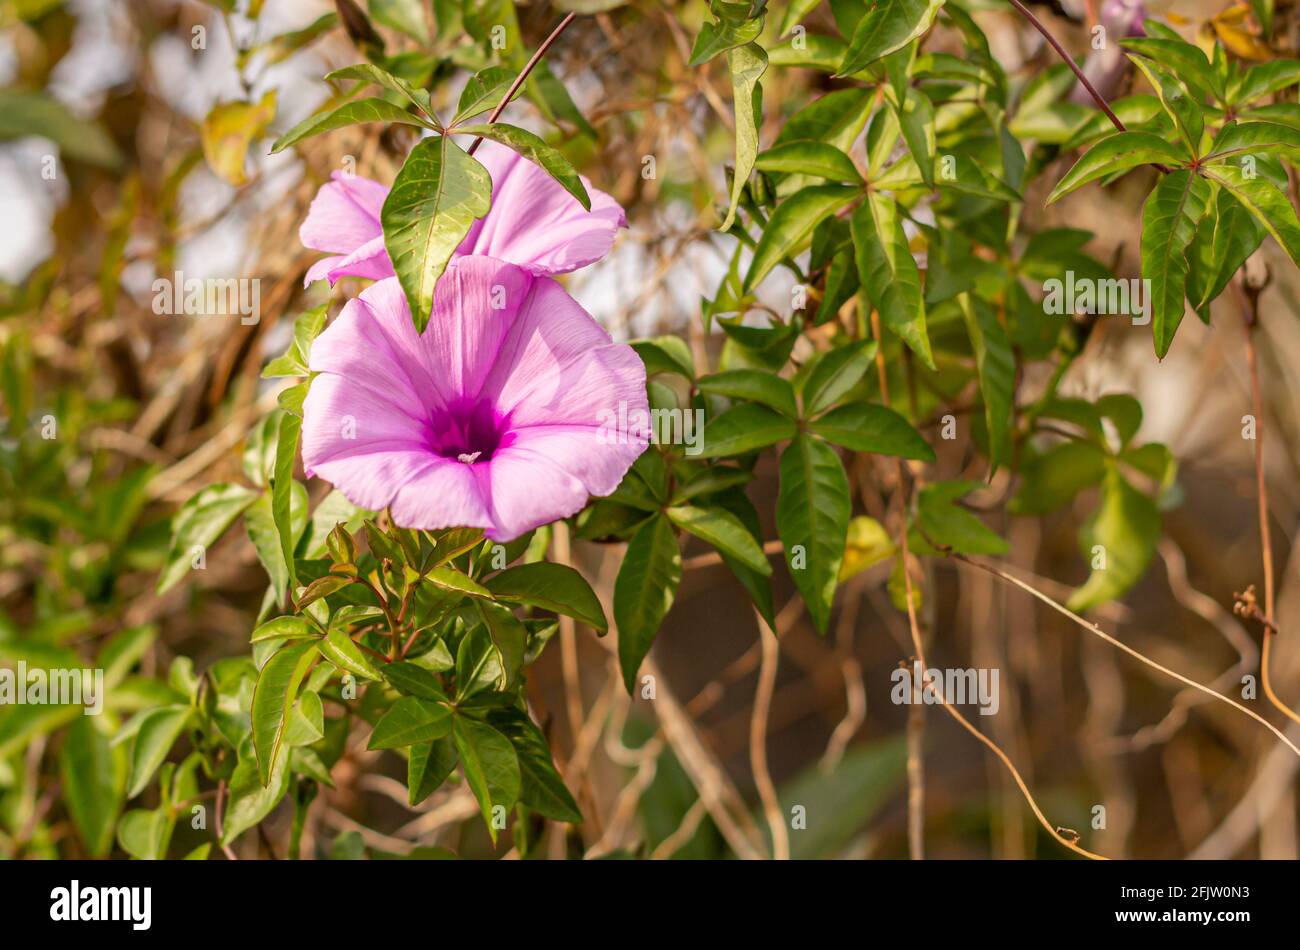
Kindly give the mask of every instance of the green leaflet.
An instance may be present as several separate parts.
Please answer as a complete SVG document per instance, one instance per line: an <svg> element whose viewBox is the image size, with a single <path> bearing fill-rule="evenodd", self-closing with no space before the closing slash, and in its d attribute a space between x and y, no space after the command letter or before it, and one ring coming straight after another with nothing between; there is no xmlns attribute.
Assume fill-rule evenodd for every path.
<svg viewBox="0 0 1300 950"><path fill-rule="evenodd" d="M417 332L422 333L431 315L436 284L455 248L463 241L475 219L482 217L489 211L492 185L487 170L445 135L421 140L412 150L396 178L380 213L385 243L397 276L408 299Z"/></svg>
<svg viewBox="0 0 1300 950"><path fill-rule="evenodd" d="M900 336L929 369L935 367L926 325L925 306L921 288L919 270L910 250L899 207L892 197L872 191L855 211L850 221L860 281L870 303L879 312L884 325Z"/></svg>
<svg viewBox="0 0 1300 950"><path fill-rule="evenodd" d="M1086 152L1054 188L1047 200L1050 204L1088 182L1145 164L1183 164L1189 157L1158 135L1142 132L1129 131L1117 133L1099 142Z"/></svg>
<svg viewBox="0 0 1300 950"><path fill-rule="evenodd" d="M330 111L311 116L280 137L273 145L271 150L273 154L306 139L323 133L352 125L373 122L396 123L425 128L433 128L431 123L386 100L375 98L366 98L346 103Z"/></svg>
<svg viewBox="0 0 1300 950"><path fill-rule="evenodd" d="M758 123L761 117L762 89L758 82L768 65L767 54L759 44L751 42L727 51L727 58L732 78L736 135L735 152L735 166L728 212L718 230L726 231L732 227L743 190L754 165L758 147Z"/></svg>
<svg viewBox="0 0 1300 950"><path fill-rule="evenodd" d="M1080 532L1080 550L1093 569L1086 583L1073 593L1067 604L1071 610L1084 611L1122 595L1138 581L1152 558L1160 531L1160 517L1154 502L1129 484L1112 464L1103 482L1100 507Z"/></svg>
<svg viewBox="0 0 1300 950"><path fill-rule="evenodd" d="M1226 188L1218 188L1213 208L1201 221L1194 244L1188 251L1189 270L1187 289L1187 299L1205 321L1209 319L1209 304L1223 292L1232 276L1263 241L1266 231Z"/></svg>
<svg viewBox="0 0 1300 950"><path fill-rule="evenodd" d="M1152 310L1152 325L1156 356L1165 357L1185 310L1185 292L1189 267L1185 253L1195 236L1197 227L1209 207L1210 187L1206 180L1186 169L1179 169L1161 178L1143 206L1141 252L1143 277L1150 281L1150 303Z"/></svg>
<svg viewBox="0 0 1300 950"><path fill-rule="evenodd" d="M173 518L171 541L165 565L159 576L156 592L163 593L180 581L188 571L206 562L206 549L220 537L239 514L251 505L258 498L257 494L239 485L215 484L203 489L183 505Z"/></svg>
<svg viewBox="0 0 1300 950"><path fill-rule="evenodd" d="M625 686L629 694L633 694L638 668L649 650L660 625L671 607L681 578L681 555L671 522L666 517L656 516L643 524L632 537L619 570L614 589L614 612L618 633L618 651Z"/></svg>
<svg viewBox="0 0 1300 950"><path fill-rule="evenodd" d="M1011 431L1014 420L1014 398L1016 363L1006 331L992 307L985 301L967 294L961 297L962 308L976 361L977 370L988 432L992 474L1007 458Z"/></svg>
<svg viewBox="0 0 1300 950"><path fill-rule="evenodd" d="M927 31L943 4L943 0L881 0L871 6L855 28L838 75L851 75L887 55L903 47Z"/></svg>
<svg viewBox="0 0 1300 950"><path fill-rule="evenodd" d="M780 482L776 513L777 526L792 579L803 597L818 632L826 632L844 550L850 515L850 499L847 475L835 450L817 438L802 434L794 439L781 455Z"/></svg>
<svg viewBox="0 0 1300 950"><path fill-rule="evenodd" d="M589 212L591 207L590 198L580 177L564 155L533 133L521 128L498 122L491 124L482 124L459 127L455 131L461 134L470 134L490 139L510 148L542 168Z"/></svg>
<svg viewBox="0 0 1300 950"><path fill-rule="evenodd" d="M744 279L743 289L747 292L755 286L784 258L794 255L807 246L817 225L844 206L860 192L856 188L839 184L806 187L781 203L773 214L756 246L749 270Z"/></svg>
<svg viewBox="0 0 1300 950"><path fill-rule="evenodd" d="M1260 223L1278 242L1295 263L1300 264L1300 220L1286 195L1263 176L1249 177L1239 168L1231 164L1217 164L1203 168L1205 176L1229 191Z"/></svg>

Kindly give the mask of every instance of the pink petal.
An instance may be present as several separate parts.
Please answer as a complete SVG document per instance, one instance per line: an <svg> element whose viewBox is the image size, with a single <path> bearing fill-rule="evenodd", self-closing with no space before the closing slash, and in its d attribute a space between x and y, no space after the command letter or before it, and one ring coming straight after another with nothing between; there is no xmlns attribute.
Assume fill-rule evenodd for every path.
<svg viewBox="0 0 1300 950"><path fill-rule="evenodd" d="M607 413L619 414L621 402L631 408L647 409L644 365L629 346L614 344L607 333L553 280L540 277L505 341L482 391L493 398L499 412L510 415L512 427L560 423L576 425L600 426Z"/></svg>
<svg viewBox="0 0 1300 950"><path fill-rule="evenodd" d="M396 409L394 402L331 372L314 379L304 404L301 446L305 473L329 480L354 504L374 510L387 506L400 489L436 461L429 449L425 424Z"/></svg>
<svg viewBox="0 0 1300 950"><path fill-rule="evenodd" d="M380 211L388 189L377 182L355 176L346 176L340 172L334 172L332 180L320 188L299 231L300 240L308 248L347 255L363 244L382 234Z"/></svg>
<svg viewBox="0 0 1300 950"><path fill-rule="evenodd" d="M509 541L541 525L575 514L585 506L588 494L582 482L550 458L529 450L512 446L501 450L485 465L464 466L475 469L475 475L484 486L491 503L492 526L485 531L487 537L496 541Z"/></svg>
<svg viewBox="0 0 1300 950"><path fill-rule="evenodd" d="M516 323L521 307L526 307L533 287L533 279L521 269L487 257L461 257L451 261L436 287L433 311L422 341L430 367L440 368L434 380L447 403L477 396L494 364L508 330Z"/></svg>
<svg viewBox="0 0 1300 950"><path fill-rule="evenodd" d="M423 530L431 530L450 527L469 527L490 528L493 523L484 499L483 491L475 468L485 468L437 457L419 476L406 483L398 492L392 504L392 515L400 525Z"/></svg>
<svg viewBox="0 0 1300 950"><path fill-rule="evenodd" d="M309 366L313 371L335 373L347 377L378 374L385 381L393 400L414 411L419 407L430 409L445 404L436 381L447 371L430 362L426 345L416 334L405 297L396 278L387 278L371 285L345 307L338 317L313 343Z"/></svg>
<svg viewBox="0 0 1300 950"><path fill-rule="evenodd" d="M379 280L394 276L394 271L382 234L366 242L344 257L330 259L335 262L328 270L327 275L332 287L341 277L350 276Z"/></svg>
<svg viewBox="0 0 1300 950"><path fill-rule="evenodd" d="M510 446L499 453L515 457L547 460L578 479L591 496L604 496L614 491L629 468L647 447L648 440L644 434L629 431L625 433L610 432L598 427L555 425L545 425L512 430L513 440Z"/></svg>
<svg viewBox="0 0 1300 950"><path fill-rule="evenodd" d="M457 253L484 255L512 262L537 275L570 272L604 257L610 251L618 228L628 226L622 209L611 196L594 188L586 178L582 179L592 203L590 213L543 169L506 147L485 140L476 156L488 170L493 182L492 207L486 217L474 223Z"/></svg>
<svg viewBox="0 0 1300 950"><path fill-rule="evenodd" d="M314 281L328 278L330 271L345 259L341 256L332 256L321 259L312 265L307 272L304 279L304 287L310 286Z"/></svg>

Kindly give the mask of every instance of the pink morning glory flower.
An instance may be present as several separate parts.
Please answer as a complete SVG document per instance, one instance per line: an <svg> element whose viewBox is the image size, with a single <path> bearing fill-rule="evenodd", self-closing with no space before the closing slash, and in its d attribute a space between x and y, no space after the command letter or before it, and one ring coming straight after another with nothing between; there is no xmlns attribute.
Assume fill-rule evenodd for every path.
<svg viewBox="0 0 1300 950"><path fill-rule="evenodd" d="M309 366L316 374L303 407L302 454L306 472L332 482L353 504L373 510L389 506L396 523L410 528L479 527L493 540L504 541L583 509L588 497L610 494L648 443L643 432L610 430L610 418L641 418L648 410L644 364L630 347L616 343L552 278L535 276L517 265L482 256L453 258L437 286L432 315L424 334L417 336L397 278L381 279L352 300L313 344Z"/></svg>
<svg viewBox="0 0 1300 950"><path fill-rule="evenodd" d="M485 140L475 157L486 167L493 183L492 208L484 218L476 220L455 255L485 255L513 263L534 274L547 275L569 272L597 261L609 252L618 228L627 226L624 212L614 199L582 178L591 200L590 213L537 165L505 147ZM395 274L383 241L380 213L389 189L377 182L335 171L332 181L321 187L299 231L304 246L336 255L319 260L307 273L305 284L327 277L332 285L343 275L379 279Z"/></svg>

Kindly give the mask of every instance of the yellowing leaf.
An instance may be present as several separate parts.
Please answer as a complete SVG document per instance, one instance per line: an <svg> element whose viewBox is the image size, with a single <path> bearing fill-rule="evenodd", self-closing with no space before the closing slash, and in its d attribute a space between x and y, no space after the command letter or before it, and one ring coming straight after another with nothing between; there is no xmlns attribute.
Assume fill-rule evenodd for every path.
<svg viewBox="0 0 1300 950"><path fill-rule="evenodd" d="M247 181L245 166L248 150L254 140L261 137L276 115L276 89L265 94L257 104L241 102L224 103L214 107L203 121L201 132L203 150L206 161L217 175L232 185L239 186Z"/></svg>
<svg viewBox="0 0 1300 950"><path fill-rule="evenodd" d="M850 521L843 561L839 573L839 581L842 583L870 567L887 559L893 555L895 550L893 540L880 522L868 516L857 516Z"/></svg>
<svg viewBox="0 0 1300 950"><path fill-rule="evenodd" d="M1267 46L1263 44L1249 31L1252 24L1246 19L1247 8L1243 6L1234 6L1215 16L1211 22L1211 27L1228 50L1242 58L1254 60L1264 60L1271 59L1273 54Z"/></svg>

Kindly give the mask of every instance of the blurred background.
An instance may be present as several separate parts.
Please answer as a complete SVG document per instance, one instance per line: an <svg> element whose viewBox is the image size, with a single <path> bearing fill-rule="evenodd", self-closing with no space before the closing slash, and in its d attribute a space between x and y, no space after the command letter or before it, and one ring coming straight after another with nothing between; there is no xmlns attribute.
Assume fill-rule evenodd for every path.
<svg viewBox="0 0 1300 950"><path fill-rule="evenodd" d="M234 533L208 554L208 568L160 598L153 593L174 507L212 480L239 480L251 427L276 401L260 369L287 346L293 317L325 296L301 286L317 254L300 246L296 231L318 186L338 169L389 182L413 140L406 129L348 127L271 156L270 143L333 94L323 74L360 60L364 43L433 62L435 107L452 107L468 74L459 55L475 24L439 33L426 4L375 0L339 5L323 0L0 0L0 664L71 651L86 657L123 630L152 629L133 688L141 708L151 701L147 680L184 655L201 671L216 658L244 654L266 583L250 542ZM846 581L827 638L815 634L778 566L779 662L770 702L759 701L760 627L744 592L717 559L688 547L682 589L651 656L655 703L628 700L610 643L567 631L533 670L529 697L585 814L580 854L718 858L768 848L754 776L763 751L785 812L802 806L807 825L790 836L794 857L907 857L907 730L917 748L911 789L923 790L926 857L1060 858L1068 855L1036 824L1003 766L940 711L891 704L891 673L911 656L906 617L889 602L886 563ZM1016 763L1048 815L1107 856L1297 858L1297 759L1256 723L1158 676L991 576L946 561L925 566L924 609L932 666L999 668L1001 710L977 721ZM673 332L689 340L700 361L720 346L700 323L701 299L714 296L735 244L715 230L732 150L730 83L721 60L699 69L686 64L707 4L645 1L580 17L546 56L547 69L569 94L551 101L551 118L521 100L507 118L548 134L592 181L626 207L630 225L607 260L565 280L574 296L618 339ZM1258 664L1259 628L1232 615L1233 593L1261 583L1251 443L1240 436L1251 399L1237 299L1225 293L1209 326L1186 319L1170 358L1156 362L1148 332L1115 321L1098 330L1062 390L1076 395L1131 391L1144 406L1141 439L1166 443L1179 461L1180 504L1164 513L1166 535L1142 584L1093 618L1147 656L1235 696ZM1260 299L1265 452L1278 580L1277 691L1300 702L1300 559L1291 557L1300 511L1300 288L1293 268L1269 241L1249 266L1272 279ZM354 743L308 818L303 855L444 846L464 856L493 853L468 791L449 785L413 811L406 807L401 764ZM0 856L80 855L58 796L62 724L0 710ZM1046 192L1026 194L1026 228L1070 225L1095 232L1088 251L1125 277L1138 274L1138 208L1149 182L1133 176L1106 190L1091 186L1044 211ZM1088 576L1075 539L1090 497L1042 520L991 513L989 524L1010 541L1009 565L1057 600ZM1274 46L1261 43L1244 4L1197 0L1145 7L1189 39L1216 37L1247 62L1294 55L1300 22L1281 0ZM179 270L187 277L259 279L261 320L155 313L153 284ZM1021 88L1054 64L1053 53L1005 2L969 4L1006 71ZM768 129L837 81L789 67L764 77ZM479 3L483 23L516 22L517 56L534 49L562 14L548 3ZM1033 7L1068 48L1083 56L1097 9L1066 0ZM622 547L573 540L572 558L607 599ZM944 443L937 468L948 478L985 476L968 443ZM776 465L766 458L751 494L761 512L774 508ZM992 505L1007 494L1005 471L973 503ZM825 3L804 19L812 33L834 29ZM890 466L880 466L881 512L890 494ZM1072 161L1065 153L1040 184L1055 182ZM789 301L789 287L771 279L764 293ZM358 289L344 280L333 292L336 303ZM960 49L939 30L933 48Z"/></svg>

